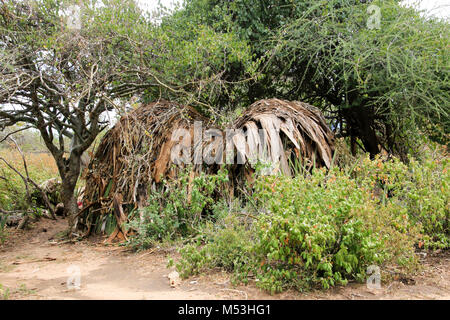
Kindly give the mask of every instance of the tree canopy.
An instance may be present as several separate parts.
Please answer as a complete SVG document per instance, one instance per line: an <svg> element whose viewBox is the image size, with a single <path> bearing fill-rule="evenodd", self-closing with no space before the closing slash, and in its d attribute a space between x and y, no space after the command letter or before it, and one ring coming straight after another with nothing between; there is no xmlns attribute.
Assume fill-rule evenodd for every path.
<svg viewBox="0 0 450 320"><path fill-rule="evenodd" d="M380 151L380 145L388 151L404 157L415 138L418 129L448 144L449 124L449 21L423 16L417 9L404 7L399 1L369 1L349 0L315 1L265 0L257 2L245 0L238 0L225 2L212 0L191 0L184 3L184 8L168 19L172 21L187 20L208 25L218 31L234 33L250 46L254 61L259 65L258 71L239 100L245 103L273 96L294 100L304 100L320 107L327 112L335 130L342 135L351 137L355 144L360 141L364 150L374 155ZM371 28L369 24L379 12L380 22L376 28ZM234 69L234 77L241 77L248 69Z"/></svg>

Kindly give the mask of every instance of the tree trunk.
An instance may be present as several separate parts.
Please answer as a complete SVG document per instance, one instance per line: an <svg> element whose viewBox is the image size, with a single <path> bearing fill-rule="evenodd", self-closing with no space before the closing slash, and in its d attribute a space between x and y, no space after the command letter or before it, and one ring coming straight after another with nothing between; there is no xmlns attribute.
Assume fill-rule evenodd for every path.
<svg viewBox="0 0 450 320"><path fill-rule="evenodd" d="M363 121L362 127L361 125L359 132L360 132L361 139L365 149L370 153L370 159L374 159L376 155L380 153L380 150L377 136L374 129L370 126L369 125L365 126Z"/></svg>
<svg viewBox="0 0 450 320"><path fill-rule="evenodd" d="M69 230L69 236L71 236L76 230L76 216L78 212L78 208L76 199L74 193L75 186L64 186L63 189L62 194L62 198L64 206L64 213L68 218Z"/></svg>
<svg viewBox="0 0 450 320"><path fill-rule="evenodd" d="M356 136L360 139L364 147L365 151L370 153L370 157L373 159L380 151L378 138L375 131L374 126L374 120L373 122L374 115L372 109L361 106L357 106L359 107L354 107L343 110L343 114L349 127L349 131L352 132L352 139Z"/></svg>
<svg viewBox="0 0 450 320"><path fill-rule="evenodd" d="M355 157L357 153L357 145L356 138L352 133L350 139L351 155Z"/></svg>
<svg viewBox="0 0 450 320"><path fill-rule="evenodd" d="M64 213L68 218L69 229L68 232L69 237L73 236L76 230L77 226L77 219L78 209L77 200L75 196L75 189L78 179L80 173L81 159L81 155L71 153L71 154L68 160L65 160L64 171L65 169L64 175L62 175L62 190L61 194L64 207Z"/></svg>

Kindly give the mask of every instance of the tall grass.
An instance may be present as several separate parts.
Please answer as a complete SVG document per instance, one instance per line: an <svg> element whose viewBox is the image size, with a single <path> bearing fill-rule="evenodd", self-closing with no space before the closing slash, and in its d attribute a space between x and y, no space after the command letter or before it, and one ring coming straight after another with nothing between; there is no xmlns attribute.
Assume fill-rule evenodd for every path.
<svg viewBox="0 0 450 320"><path fill-rule="evenodd" d="M5 210L26 209L30 205L26 203L26 193L24 183L20 177L14 172L2 161L0 161L0 207ZM54 177L58 177L58 172L56 164L52 156L47 153L32 153L28 152L24 154L27 163L29 175L36 183L40 183L46 180ZM25 176L25 171L23 165L21 154L17 150L9 149L0 149L0 155L20 172Z"/></svg>

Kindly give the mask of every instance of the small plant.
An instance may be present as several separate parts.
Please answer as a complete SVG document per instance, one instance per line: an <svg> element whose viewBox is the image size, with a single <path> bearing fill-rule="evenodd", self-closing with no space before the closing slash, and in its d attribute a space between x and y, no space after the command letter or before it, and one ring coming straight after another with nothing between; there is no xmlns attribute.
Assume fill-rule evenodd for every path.
<svg viewBox="0 0 450 320"><path fill-rule="evenodd" d="M215 203L213 194L219 190L221 185L228 180L228 175L225 169L220 170L216 175L207 175L203 172L195 176L191 175L189 169L185 169L176 181L164 181L162 190L158 192L150 192L149 205L143 209L143 222L140 221L140 217L129 223L128 227L138 231L138 235L129 242L134 247L144 249L152 246L156 241L167 240L173 240L179 237L184 237L195 236L199 231L203 222L209 218L207 213L211 213Z"/></svg>
<svg viewBox="0 0 450 320"><path fill-rule="evenodd" d="M33 289L31 289L27 288L26 284L20 284L16 291L20 294L25 296L34 294L36 291Z"/></svg>
<svg viewBox="0 0 450 320"><path fill-rule="evenodd" d="M3 244L5 241L7 237L7 232L6 225L7 215L3 214L0 214L0 244Z"/></svg>
<svg viewBox="0 0 450 320"><path fill-rule="evenodd" d="M10 296L10 292L9 288L4 287L1 283L0 285L0 300L8 300Z"/></svg>
<svg viewBox="0 0 450 320"><path fill-rule="evenodd" d="M247 283L249 273L251 273L255 264L253 248L254 244L253 229L241 219L232 214L224 219L222 228L219 224L209 224L209 228L205 228L202 239L197 241L182 248L180 252L183 258L178 262L176 266L182 277L187 277L198 274L210 269L217 268L233 273L232 281L236 283L239 282Z"/></svg>

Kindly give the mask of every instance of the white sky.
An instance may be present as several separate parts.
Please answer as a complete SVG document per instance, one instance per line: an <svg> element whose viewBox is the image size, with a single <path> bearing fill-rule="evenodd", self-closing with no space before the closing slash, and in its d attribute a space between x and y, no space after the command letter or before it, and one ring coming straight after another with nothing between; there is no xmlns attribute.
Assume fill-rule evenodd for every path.
<svg viewBox="0 0 450 320"><path fill-rule="evenodd" d="M450 0L421 0L420 3L419 8L427 11L430 15L434 15L438 17L441 17L450 18ZM416 0L405 0L402 2L408 5L412 4L418 1Z"/></svg>
<svg viewBox="0 0 450 320"><path fill-rule="evenodd" d="M430 15L434 15L439 17L443 17L450 18L450 0L421 0L420 3L419 8L428 11ZM151 11L156 9L158 6L158 0L136 0L141 4L142 8L145 8ZM163 5L170 8L173 8L174 4L181 1L179 0L160 0ZM416 0L405 0L403 1L406 5L410 5L418 1Z"/></svg>
<svg viewBox="0 0 450 320"><path fill-rule="evenodd" d="M159 0L138 0L136 1L140 4L141 8L149 10L150 12L156 9L157 9ZM169 8L173 8L174 7L174 3L181 2L178 0L161 0L160 3Z"/></svg>

